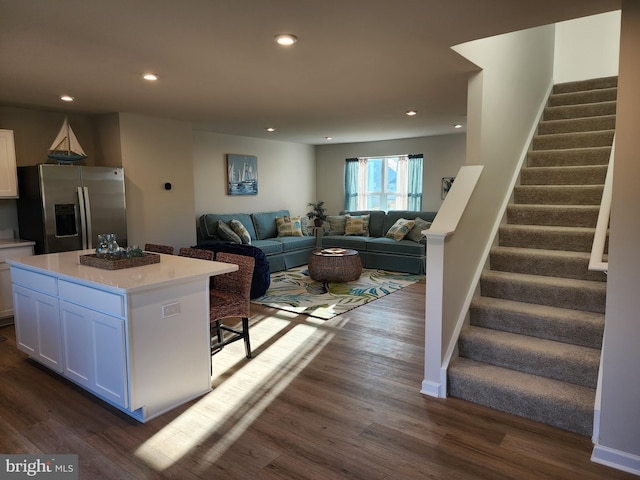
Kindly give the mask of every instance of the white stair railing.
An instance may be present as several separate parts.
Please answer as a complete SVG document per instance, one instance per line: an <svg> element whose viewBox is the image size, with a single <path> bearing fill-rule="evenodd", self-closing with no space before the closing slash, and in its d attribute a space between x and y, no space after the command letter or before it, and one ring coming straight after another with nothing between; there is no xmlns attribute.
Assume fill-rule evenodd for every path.
<svg viewBox="0 0 640 480"><path fill-rule="evenodd" d="M589 263L589 270L608 272L608 262L603 261L605 247L609 225L609 218L610 218L614 163L615 141L615 135L614 135L602 197Z"/></svg>

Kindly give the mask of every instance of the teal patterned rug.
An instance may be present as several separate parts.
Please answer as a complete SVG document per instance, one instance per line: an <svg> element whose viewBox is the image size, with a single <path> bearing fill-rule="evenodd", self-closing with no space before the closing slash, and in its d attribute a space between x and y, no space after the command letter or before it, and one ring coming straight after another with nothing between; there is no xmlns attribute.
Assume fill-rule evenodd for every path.
<svg viewBox="0 0 640 480"><path fill-rule="evenodd" d="M252 300L252 302L291 312L304 314L324 319L328 319L389 294L425 278L424 275L416 275L378 270L364 269L359 280L345 283L332 283L326 284L311 280L306 265L285 271L272 273L270 287L264 296Z"/></svg>

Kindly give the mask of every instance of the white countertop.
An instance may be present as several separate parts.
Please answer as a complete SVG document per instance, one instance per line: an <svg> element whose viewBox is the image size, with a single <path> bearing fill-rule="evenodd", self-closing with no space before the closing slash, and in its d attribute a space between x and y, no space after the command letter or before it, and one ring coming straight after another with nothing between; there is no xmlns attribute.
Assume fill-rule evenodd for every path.
<svg viewBox="0 0 640 480"><path fill-rule="evenodd" d="M17 239L0 239L0 248L11 248L36 245L34 241Z"/></svg>
<svg viewBox="0 0 640 480"><path fill-rule="evenodd" d="M89 285L93 285L103 290L109 290L118 293L131 293L137 291L147 290L164 284L197 279L230 272L238 269L237 265L178 256L162 254L160 262L155 264L116 270L108 270L79 264L79 255L95 253L93 250L85 250L6 259L10 265L45 274L49 273L59 278Z"/></svg>

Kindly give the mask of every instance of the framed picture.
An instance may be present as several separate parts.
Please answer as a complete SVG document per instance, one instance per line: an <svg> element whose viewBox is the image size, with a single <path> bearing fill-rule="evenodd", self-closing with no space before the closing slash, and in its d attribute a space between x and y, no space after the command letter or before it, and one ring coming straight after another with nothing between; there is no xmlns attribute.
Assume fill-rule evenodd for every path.
<svg viewBox="0 0 640 480"><path fill-rule="evenodd" d="M455 177L443 177L442 179L441 194L441 198L444 200L453 184L455 179Z"/></svg>
<svg viewBox="0 0 640 480"><path fill-rule="evenodd" d="M258 191L257 160L256 156L250 155L226 154L227 168L227 173L228 195L257 195Z"/></svg>

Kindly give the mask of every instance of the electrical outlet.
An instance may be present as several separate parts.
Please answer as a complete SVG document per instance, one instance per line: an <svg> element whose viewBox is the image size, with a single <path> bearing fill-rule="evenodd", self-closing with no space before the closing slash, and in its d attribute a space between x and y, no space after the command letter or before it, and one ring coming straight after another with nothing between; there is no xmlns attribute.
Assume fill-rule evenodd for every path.
<svg viewBox="0 0 640 480"><path fill-rule="evenodd" d="M165 318L177 315L180 313L180 303L177 302L169 304L166 304L162 306L162 318Z"/></svg>

